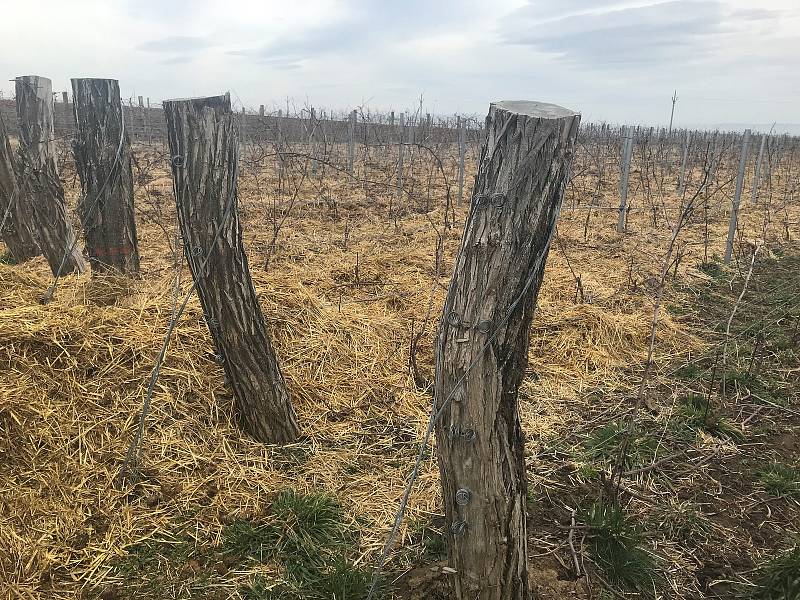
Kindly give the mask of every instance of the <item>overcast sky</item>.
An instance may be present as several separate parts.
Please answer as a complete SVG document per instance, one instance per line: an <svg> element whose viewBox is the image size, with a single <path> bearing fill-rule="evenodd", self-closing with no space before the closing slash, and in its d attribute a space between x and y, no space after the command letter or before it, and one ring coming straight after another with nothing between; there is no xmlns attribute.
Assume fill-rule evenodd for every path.
<svg viewBox="0 0 800 600"><path fill-rule="evenodd" d="M51 77L55 90L69 89L69 77L107 77L119 79L124 96L144 95L157 100L231 91L234 100L249 107L285 107L288 96L297 108L309 105L338 109L360 106L398 111L414 107L422 94L426 111L438 114L466 113L484 115L491 100L526 99L554 102L581 111L585 120L662 124L668 121L673 89L678 89L676 124L800 122L800 0L457 0L225 0L19 0L4 3L0 32L1 89L7 96L14 88L7 80L26 73Z"/></svg>

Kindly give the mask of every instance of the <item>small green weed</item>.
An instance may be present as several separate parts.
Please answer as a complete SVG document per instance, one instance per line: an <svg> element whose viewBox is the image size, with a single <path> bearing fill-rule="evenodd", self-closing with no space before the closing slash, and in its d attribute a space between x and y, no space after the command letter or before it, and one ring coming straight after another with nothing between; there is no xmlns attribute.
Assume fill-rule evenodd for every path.
<svg viewBox="0 0 800 600"><path fill-rule="evenodd" d="M757 600L797 600L800 596L800 544L791 550L774 558L760 568L755 579L757 587L752 597Z"/></svg>
<svg viewBox="0 0 800 600"><path fill-rule="evenodd" d="M591 432L583 444L587 459L614 463L619 456L627 435L626 426L620 422L611 422ZM623 461L623 466L627 469L643 466L655 460L662 450L655 438L634 433L631 437Z"/></svg>
<svg viewBox="0 0 800 600"><path fill-rule="evenodd" d="M618 503L597 501L589 509L584 519L586 524L590 529L589 548L591 558L610 583L646 595L652 595L655 589L660 586L663 579L657 568L655 560L641 546L643 537L637 527L628 521Z"/></svg>
<svg viewBox="0 0 800 600"><path fill-rule="evenodd" d="M759 478L766 491L774 496L784 498L793 498L800 499L800 468L793 465L782 463L775 461L763 469L759 473Z"/></svg>

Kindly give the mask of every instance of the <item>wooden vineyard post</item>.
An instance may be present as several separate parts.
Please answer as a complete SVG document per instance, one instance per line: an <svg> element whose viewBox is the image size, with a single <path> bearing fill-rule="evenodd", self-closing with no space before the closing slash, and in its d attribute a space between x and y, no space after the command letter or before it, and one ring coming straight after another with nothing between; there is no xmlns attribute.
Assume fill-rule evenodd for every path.
<svg viewBox="0 0 800 600"><path fill-rule="evenodd" d="M56 151L53 116L54 116L52 87L50 79L36 76L22 76L15 79L16 105L19 120L20 142L19 154L20 158L18 181L21 193L29 203L40 248L55 276L74 272L81 273L86 270L86 264L78 247L76 236L67 215L63 187L59 178L56 160Z"/></svg>
<svg viewBox="0 0 800 600"><path fill-rule="evenodd" d="M14 166L14 157L3 119L0 117L0 223L2 238L6 245L10 254L14 261L21 262L37 256L40 252L32 222L33 217L26 196L21 195Z"/></svg>
<svg viewBox="0 0 800 600"><path fill-rule="evenodd" d="M526 370L531 322L576 140L580 117L576 112L553 105L534 102L501 102L490 105L486 135L471 205L444 308L437 341L435 394L437 411L436 437L444 503L449 564L454 571L454 598L461 600L528 600L524 440L519 419L518 390Z"/></svg>
<svg viewBox="0 0 800 600"><path fill-rule="evenodd" d="M93 273L117 272L128 275L137 275L139 271L139 259L134 212L134 198L129 137L124 129L122 105L117 81L110 79L72 79L73 103L76 126L76 134L73 146L77 171L81 179L82 195L78 209L83 225L87 251Z"/></svg>
<svg viewBox="0 0 800 600"><path fill-rule="evenodd" d="M746 164L748 156L748 149L751 132L751 129L746 129L743 136L742 147L735 189L735 195L732 203L726 247L724 257L724 264L730 264L732 257L734 241L736 233L741 196L743 188Z"/></svg>
<svg viewBox="0 0 800 600"><path fill-rule="evenodd" d="M184 243L184 252L195 282L207 325L212 337L218 361L222 364L233 391L237 417L242 428L259 441L271 443L291 442L299 436L299 428L284 379L276 359L252 281L242 241L242 231L239 219L237 193L238 143L229 94L221 96L164 101L178 219Z"/></svg>
<svg viewBox="0 0 800 600"><path fill-rule="evenodd" d="M630 164L633 147L633 140L631 128L626 126L623 130L623 144L621 160L620 199L619 211L617 227L617 232L624 232L626 229L626 222L627 200L629 185Z"/></svg>

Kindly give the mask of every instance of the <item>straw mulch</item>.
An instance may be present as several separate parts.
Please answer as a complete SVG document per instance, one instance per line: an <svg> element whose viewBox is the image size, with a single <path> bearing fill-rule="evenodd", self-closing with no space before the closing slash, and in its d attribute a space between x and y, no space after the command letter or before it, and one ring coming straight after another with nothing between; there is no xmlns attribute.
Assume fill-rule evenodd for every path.
<svg viewBox="0 0 800 600"><path fill-rule="evenodd" d="M254 190L242 190L242 209L254 280L303 431L301 442L280 448L256 443L240 432L231 421L232 401L220 367L212 360L210 340L195 298L176 328L148 416L142 456L143 479L135 489L119 489L115 481L138 420L147 382L174 304L174 276L165 232L145 220L141 225L142 280L64 278L52 303L38 304L50 280L43 260L0 268L0 587L5 598L70 598L120 581L113 564L132 544L167 534L178 518L191 518L193 537L203 543L216 544L225 522L260 514L278 489L324 490L338 497L361 536L357 562L368 565L382 546L427 421L430 392L417 386L408 371L409 341L433 306L418 358L423 376L432 380L432 339L459 236L458 226L445 234L442 277L436 278L433 256L437 238L429 222L441 223L441 212L403 214L396 224L386 218L386 202L366 205L360 190L343 181L331 181L331 192L359 207L337 221L309 195L288 219L267 272L262 269L271 233L263 224L271 206ZM521 392L523 426L529 434L528 452L580 422L590 391L616 390L618 402L626 402L641 368L652 311L652 290L645 283L657 270L667 232L649 234L644 227L625 238L613 232L612 215L598 217L590 243L582 242L583 214L564 212L560 234L574 269L580 273L592 303L574 302L575 283L559 246L553 246L535 320L528 378ZM657 363L663 366L702 347L700 341L665 313L659 329ZM407 522L427 520L440 511L436 460L428 458L411 500ZM213 585L235 596L254 572L233 570ZM631 293L627 263L629 255L639 256L642 286ZM168 178L151 183L169 197ZM182 269L180 289L188 288L189 271Z"/></svg>

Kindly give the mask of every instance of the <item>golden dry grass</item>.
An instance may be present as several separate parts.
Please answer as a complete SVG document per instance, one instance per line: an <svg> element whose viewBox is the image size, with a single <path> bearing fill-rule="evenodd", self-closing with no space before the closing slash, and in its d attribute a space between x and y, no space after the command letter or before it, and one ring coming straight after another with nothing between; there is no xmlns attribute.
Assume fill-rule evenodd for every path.
<svg viewBox="0 0 800 600"><path fill-rule="evenodd" d="M210 358L212 347L195 298L175 330L148 417L142 455L143 479L135 489L120 490L115 483L139 416L147 382L173 307L173 270L165 231L140 218L143 277L137 281L64 277L51 304L38 304L50 280L43 259L16 266L0 265L0 591L7 598L72 598L122 582L112 565L132 544L168 533L177 518L191 519L197 543L215 544L230 518L259 516L279 489L324 490L339 498L360 534L357 563L371 564L387 533L427 421L430 393L416 386L407 367L412 326L418 330L431 304L434 310L418 356L423 376L432 378L432 338L467 208L456 209L457 225L444 233L443 277L435 278L436 233L430 223L442 223L441 206L425 214L407 210L394 222L387 217L388 198L365 199L363 188L329 174L325 193L338 200L336 221L311 184L304 186L280 236L268 271L262 269L269 243L274 173L259 185L243 177L241 201L253 277L303 431L302 441L282 448L255 443L235 427L222 369ZM529 438L528 453L584 421L588 395L596 389L613 390L616 403L629 402L644 358L651 317L653 284L669 234L665 224L653 231L646 213L632 213L629 234L615 233L613 210L593 217L588 241L583 239L584 210L570 211L568 198L559 226L561 243L592 302L574 303L575 283L560 246L553 244L534 324L528 378L521 392L521 419ZM656 362L659 369L702 348L702 341L665 312L659 327ZM437 465L431 454L411 497L408 522L439 513ZM256 570L231 571L208 585L233 598ZM719 208L712 221L711 253L721 254L726 226L724 209ZM693 278L702 248L693 245L680 270ZM760 231L761 213L745 208L748 236ZM169 197L169 180L162 175L147 185ZM700 223L685 232L685 240L700 240ZM182 269L180 288L188 288L188 270ZM443 189L437 183L433 198L439 206ZM174 231L171 210L163 227Z"/></svg>

